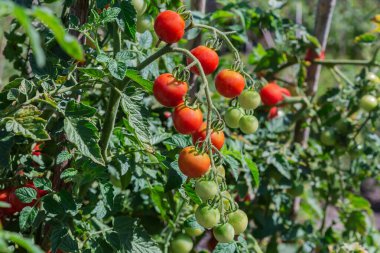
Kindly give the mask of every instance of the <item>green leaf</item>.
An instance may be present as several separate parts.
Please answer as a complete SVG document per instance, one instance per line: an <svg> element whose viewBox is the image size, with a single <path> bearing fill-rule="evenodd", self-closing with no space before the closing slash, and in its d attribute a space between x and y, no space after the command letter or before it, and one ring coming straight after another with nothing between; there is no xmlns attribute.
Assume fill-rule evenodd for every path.
<svg viewBox="0 0 380 253"><path fill-rule="evenodd" d="M82 103L77 103L76 101L72 100L70 100L67 105L65 111L65 115L68 117L81 119L79 118L89 118L95 115L96 111L96 109L90 106L86 105Z"/></svg>
<svg viewBox="0 0 380 253"><path fill-rule="evenodd" d="M136 17L137 17L135 9L130 0L125 0L120 2L121 11L119 17L120 18L119 23L120 28L124 31L127 38L127 39L135 41L136 37Z"/></svg>
<svg viewBox="0 0 380 253"><path fill-rule="evenodd" d="M213 249L213 253L235 253L237 249L235 243L218 243L214 250Z"/></svg>
<svg viewBox="0 0 380 253"><path fill-rule="evenodd" d="M36 208L28 206L25 206L21 211L19 217L19 226L21 231L24 231L30 227L33 223L36 217L38 212Z"/></svg>
<svg viewBox="0 0 380 253"><path fill-rule="evenodd" d="M138 43L141 48L147 49L151 48L153 42L153 38L151 32L149 31L145 31L144 33L140 34L138 34Z"/></svg>
<svg viewBox="0 0 380 253"><path fill-rule="evenodd" d="M98 130L94 124L90 121L85 119L74 119L70 117L66 117L64 120L64 130L66 134L68 140L74 144L75 144L78 149L84 156L89 157L93 161L99 164L104 165L103 159L101 155L100 148L98 144L99 140L99 135Z"/></svg>
<svg viewBox="0 0 380 253"><path fill-rule="evenodd" d="M115 61L117 60L111 60L108 65L108 69L113 77L117 78L115 79L123 80L126 74L127 66L125 62Z"/></svg>
<svg viewBox="0 0 380 253"><path fill-rule="evenodd" d="M175 161L171 163L170 166L169 170L167 170L167 183L165 186L165 190L166 192L174 189L179 189L184 182L185 182L187 177L181 172L178 166L178 162L176 161Z"/></svg>
<svg viewBox="0 0 380 253"><path fill-rule="evenodd" d="M72 57L77 60L82 61L84 58L84 52L80 44L77 39L66 32L63 26L60 21L56 16L50 9L42 7L34 7L32 14L51 30L55 37L58 43L68 55Z"/></svg>
<svg viewBox="0 0 380 253"><path fill-rule="evenodd" d="M47 190L51 191L52 189L52 185L51 181L47 178L40 177L38 178L34 178L33 181L34 186L38 188L38 189Z"/></svg>
<svg viewBox="0 0 380 253"><path fill-rule="evenodd" d="M143 99L143 94L137 90L134 95L130 96L123 94L122 98L121 103L122 108L127 117L128 121L124 121L130 131L135 135L137 140L142 147L149 151L152 151L153 147L151 147L150 140L151 133L150 132L148 126L147 118L142 115L141 112L143 108L140 104Z"/></svg>
<svg viewBox="0 0 380 253"><path fill-rule="evenodd" d="M289 179L291 178L290 171L291 168L287 161L285 156L277 153L272 157L269 158L268 161L271 164L286 178Z"/></svg>
<svg viewBox="0 0 380 253"><path fill-rule="evenodd" d="M79 71L90 77L95 78L103 78L105 75L103 70L102 69L92 68L78 68Z"/></svg>
<svg viewBox="0 0 380 253"><path fill-rule="evenodd" d="M128 69L125 74L126 76L127 77L133 81L141 86L144 90L150 94L154 93L153 92L153 83L150 81L145 79L140 75L138 71L134 70Z"/></svg>
<svg viewBox="0 0 380 253"><path fill-rule="evenodd" d="M60 178L66 182L71 181L75 178L74 177L78 174L78 171L74 168L68 168L66 169L61 173Z"/></svg>
<svg viewBox="0 0 380 253"><path fill-rule="evenodd" d="M109 58L107 55L103 54L101 54L96 57L96 61L103 63L107 63L111 61L112 59L113 58Z"/></svg>
<svg viewBox="0 0 380 253"><path fill-rule="evenodd" d="M65 228L62 228L62 226L56 226L58 227L54 227L51 235L50 238L52 250L54 253L58 249L62 249L63 251L70 252L78 252L78 244L76 240L74 238L69 230Z"/></svg>
<svg viewBox="0 0 380 253"><path fill-rule="evenodd" d="M373 33L365 33L356 37L355 38L355 42L358 43L370 43L368 44L375 42L378 37L378 35Z"/></svg>
<svg viewBox="0 0 380 253"><path fill-rule="evenodd" d="M254 179L254 186L258 187L260 182L259 177L259 171L256 164L252 160L247 157L244 157L245 165L246 165L250 171L253 179Z"/></svg>
<svg viewBox="0 0 380 253"><path fill-rule="evenodd" d="M56 162L56 164L60 164L66 161L67 161L72 158L72 154L66 150L65 150L61 152L60 152L57 157Z"/></svg>
<svg viewBox="0 0 380 253"><path fill-rule="evenodd" d="M102 24L103 24L115 21L119 14L121 10L120 8L114 7L113 8L109 8L105 10L104 9L100 15L100 19Z"/></svg>
<svg viewBox="0 0 380 253"><path fill-rule="evenodd" d="M312 43L315 48L321 48L321 47L320 43L316 37L309 34L307 34L306 37L309 41L310 42Z"/></svg>
<svg viewBox="0 0 380 253"><path fill-rule="evenodd" d="M139 221L129 217L116 217L114 221L114 229L117 233L119 240L124 252L129 253L137 253L135 252L144 253L161 253L162 251L158 248L156 244L150 237L142 226L137 222Z"/></svg>
<svg viewBox="0 0 380 253"><path fill-rule="evenodd" d="M33 28L32 23L27 14L26 10L23 8L18 6L14 6L13 10L13 14L14 16L24 29L29 38L31 46L32 49L36 60L36 62L39 67L43 67L45 64L45 59L46 61L45 55L41 47L41 44L40 37L36 30Z"/></svg>
<svg viewBox="0 0 380 253"><path fill-rule="evenodd" d="M37 193L35 189L28 187L21 187L17 189L16 188L15 193L16 195L19 200L23 203L30 203L37 198Z"/></svg>
<svg viewBox="0 0 380 253"><path fill-rule="evenodd" d="M199 205L203 203L202 202L198 195L196 194L194 189L192 185L189 183L187 183L183 185L183 189L186 194L186 196L190 198L193 202Z"/></svg>
<svg viewBox="0 0 380 253"><path fill-rule="evenodd" d="M4 239L4 240L13 242L14 243L25 249L27 252L32 253L44 253L39 246L36 246L32 240L24 238L23 236L18 233L15 233L3 230L0 230L0 239ZM1 249L3 245L1 245L1 240L0 241L0 249ZM5 251L3 252L7 252L9 251Z"/></svg>
<svg viewBox="0 0 380 253"><path fill-rule="evenodd" d="M25 137L33 139L39 141L49 140L50 138L48 134L45 129L46 122L43 118L38 117L41 113L38 108L32 105L29 105L22 108L15 113L13 117L8 117L4 119L5 123L6 123L5 127L8 132L12 132L16 135L22 135Z"/></svg>
<svg viewBox="0 0 380 253"><path fill-rule="evenodd" d="M9 166L10 160L10 156L12 148L14 144L14 141L13 134L8 134L8 133L4 131L5 132L0 132L0 154L2 154L0 157L0 168L8 168Z"/></svg>

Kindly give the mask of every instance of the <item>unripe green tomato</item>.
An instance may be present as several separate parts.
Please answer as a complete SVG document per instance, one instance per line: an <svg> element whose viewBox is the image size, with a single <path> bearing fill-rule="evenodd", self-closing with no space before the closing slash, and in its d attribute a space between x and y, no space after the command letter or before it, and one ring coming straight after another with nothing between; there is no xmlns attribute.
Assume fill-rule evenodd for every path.
<svg viewBox="0 0 380 253"><path fill-rule="evenodd" d="M186 234L192 237L196 237L202 235L204 231L204 229L203 228L195 227L186 227L185 230Z"/></svg>
<svg viewBox="0 0 380 253"><path fill-rule="evenodd" d="M369 112L376 108L378 104L377 100L374 96L370 95L364 95L360 100L360 102L359 103L361 108L366 111Z"/></svg>
<svg viewBox="0 0 380 253"><path fill-rule="evenodd" d="M242 93L238 98L239 103L242 108L245 109L255 109L260 105L261 101L260 95L258 92L251 90L246 90L242 92Z"/></svg>
<svg viewBox="0 0 380 253"><path fill-rule="evenodd" d="M222 193L221 191L221 194L223 198L222 203L223 201L223 209L226 210L231 209L231 201L233 202L231 194L227 191L223 191ZM219 206L220 212L221 210L221 206Z"/></svg>
<svg viewBox="0 0 380 253"><path fill-rule="evenodd" d="M216 240L221 243L228 243L233 241L235 233L232 225L228 223L226 223L221 225L220 225L213 228L213 233Z"/></svg>
<svg viewBox="0 0 380 253"><path fill-rule="evenodd" d="M198 223L205 228L209 229L212 228L218 224L220 220L220 214L219 210L210 206L209 206L205 203L198 207L195 213L195 216Z"/></svg>
<svg viewBox="0 0 380 253"><path fill-rule="evenodd" d="M335 145L336 141L335 137L335 133L331 130L326 130L321 133L320 140L322 143L323 144L327 146L331 146Z"/></svg>
<svg viewBox="0 0 380 253"><path fill-rule="evenodd" d="M193 246L193 242L191 238L187 235L183 234L178 234L171 242L170 247L170 251L173 253L188 253L192 250Z"/></svg>
<svg viewBox="0 0 380 253"><path fill-rule="evenodd" d="M239 121L239 127L242 132L246 134L251 134L255 132L258 128L258 121L256 117L252 115L246 115L242 117L241 118Z"/></svg>
<svg viewBox="0 0 380 253"><path fill-rule="evenodd" d="M234 212L229 214L228 217L228 223L232 225L234 229L235 233L235 235L238 235L244 232L246 229L248 225L248 218L245 212L239 209Z"/></svg>
<svg viewBox="0 0 380 253"><path fill-rule="evenodd" d="M194 237L201 235L204 231L204 228L200 225L199 224L196 220L194 216L192 216L185 221L183 225L186 233L188 235Z"/></svg>
<svg viewBox="0 0 380 253"><path fill-rule="evenodd" d="M153 27L153 20L151 16L143 15L145 16L137 17L136 29L138 31L136 32L143 33Z"/></svg>
<svg viewBox="0 0 380 253"><path fill-rule="evenodd" d="M218 183L222 183L223 179L225 179L225 170L223 166L221 165L217 167L217 171L218 177L217 176Z"/></svg>
<svg viewBox="0 0 380 253"><path fill-rule="evenodd" d="M372 72L368 72L366 76L366 77L368 80L369 81L372 83L376 84L380 83L380 79L376 74Z"/></svg>
<svg viewBox="0 0 380 253"><path fill-rule="evenodd" d="M195 183L195 190L196 194L200 197L203 202L205 202L210 199L213 199L218 193L219 189L217 184L213 181L200 180Z"/></svg>
<svg viewBox="0 0 380 253"><path fill-rule="evenodd" d="M224 117L225 122L228 127L233 128L238 128L239 126L239 121L243 114L241 110L237 108L229 108L225 114Z"/></svg>
<svg viewBox="0 0 380 253"><path fill-rule="evenodd" d="M139 16L140 16L144 14L147 8L147 4L146 4L145 0L132 0L132 4L134 7L136 11L138 17Z"/></svg>
<svg viewBox="0 0 380 253"><path fill-rule="evenodd" d="M335 124L338 133L342 135L346 135L348 133L352 130L352 124L346 119L342 118Z"/></svg>

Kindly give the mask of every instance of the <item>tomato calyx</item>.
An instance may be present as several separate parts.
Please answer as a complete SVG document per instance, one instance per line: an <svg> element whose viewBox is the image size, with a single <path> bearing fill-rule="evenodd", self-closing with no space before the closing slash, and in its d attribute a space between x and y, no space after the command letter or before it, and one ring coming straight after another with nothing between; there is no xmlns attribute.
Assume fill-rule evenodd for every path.
<svg viewBox="0 0 380 253"><path fill-rule="evenodd" d="M206 46L207 47L215 51L221 50L219 49L222 47L223 43L224 42L217 37L212 37L208 39L207 40L205 44Z"/></svg>
<svg viewBox="0 0 380 253"><path fill-rule="evenodd" d="M173 70L172 74L176 80L183 82L188 82L190 77L190 72L188 68L187 69L184 65L180 65L176 67Z"/></svg>
<svg viewBox="0 0 380 253"><path fill-rule="evenodd" d="M192 21L193 19L191 11L187 10L186 7L187 6L182 5L184 6L179 7L176 11L183 19L185 21L190 20ZM191 21L190 23L192 23Z"/></svg>

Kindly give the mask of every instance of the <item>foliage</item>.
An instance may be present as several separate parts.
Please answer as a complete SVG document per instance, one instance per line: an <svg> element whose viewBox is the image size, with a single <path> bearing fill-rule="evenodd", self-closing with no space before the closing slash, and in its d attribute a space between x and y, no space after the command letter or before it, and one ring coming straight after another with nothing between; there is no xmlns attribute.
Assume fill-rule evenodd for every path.
<svg viewBox="0 0 380 253"><path fill-rule="evenodd" d="M368 94L379 100L380 80L375 73L380 65L378 58L378 30L368 30L354 36L349 43L365 44L373 51L371 58L363 60L347 60L304 58L309 50L320 56L321 45L308 29L283 16L286 1L269 1L269 7L258 7L247 1L218 0L219 8L211 13L188 12L180 8L183 17L188 17L186 35L175 46L160 42L151 24L143 32L136 26L143 17L155 17L164 9L175 10L182 5L181 1L143 1L147 6L144 16L140 16L135 0L116 1L102 0L90 1L87 20L84 24L72 13L73 1L65 1L58 14L49 8L51 1L29 6L7 0L0 2L0 18L11 20L10 30L5 35L4 56L17 72L0 91L0 214L3 226L0 230L0 252L44 252L139 252L143 253L168 252L173 237L186 232L188 227L203 230L193 217L202 201L194 189L197 180L185 177L178 163L179 152L192 144L191 136L177 134L168 108L163 107L152 97L154 81L162 73L180 73L186 76L186 69L177 69L190 57L200 70L199 77L193 78L196 95L186 100L193 105L199 103L207 122L207 137L199 147L200 152L208 151L211 161L211 172L200 180L213 179L219 184L217 197L202 202L221 208L221 222L228 222L227 214L238 207L246 213L250 221L247 230L229 243L217 243L209 230L194 238L194 252L351 252L377 252L380 248L377 230L374 226L372 205L360 193L361 183L368 178L377 178L380 167L379 104L370 112L361 109L360 98ZM225 127L220 114L237 105L239 100L223 98L213 86L216 74L227 67L242 73L249 88L259 91L269 81L276 82L292 94L276 105L281 113L273 119L268 119L269 106L262 105L256 109L241 112L258 118L259 128L254 134L245 134L239 129ZM218 52L220 59L218 70L206 78L200 64L186 48L198 35L204 45L223 46ZM321 87L320 95L313 97L305 95L308 70L311 64L318 64L329 71L327 89ZM302 121L311 129L307 148L294 140L296 123ZM211 128L222 130L227 137L221 151L212 150ZM355 77L342 71L341 65L354 66ZM17 211L6 202L18 203L23 207ZM269 48L262 33L271 38L273 45ZM217 164L225 167L226 175L222 177ZM244 48L250 42L253 49L246 53Z"/></svg>

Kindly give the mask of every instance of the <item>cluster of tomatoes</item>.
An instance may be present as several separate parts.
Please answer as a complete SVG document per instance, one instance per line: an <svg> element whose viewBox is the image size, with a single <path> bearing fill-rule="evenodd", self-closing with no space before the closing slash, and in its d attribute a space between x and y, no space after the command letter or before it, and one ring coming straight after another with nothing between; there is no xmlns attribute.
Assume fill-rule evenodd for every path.
<svg viewBox="0 0 380 253"><path fill-rule="evenodd" d="M232 201L228 191L224 191L222 186L225 181L225 175L224 168L219 166L216 170L216 175L210 172L211 162L208 149L219 150L223 147L225 139L222 127L213 126L210 130L210 137L211 147L201 148L203 143L207 140L207 122L203 122L203 115L200 107L187 105L185 98L188 91L187 80L181 80L175 74L165 73L156 78L153 88L153 93L157 101L164 106L174 108L172 116L174 126L178 133L192 136L193 145L183 148L179 155L178 164L182 173L191 179L196 179L195 186L195 191L203 203L196 208L195 217L199 227L185 227L186 234L179 234L171 241L171 248L172 252L186 253L191 251L193 244L191 236L197 236L203 233L204 229L213 229L213 234L217 241L227 243L234 240L234 236L243 233L248 225L248 217L243 211L238 209L236 203ZM254 109L259 105L260 101L252 108L250 101L252 96L256 99L259 95L252 90L244 91L245 85L245 77L236 70L224 69L217 74L215 80L215 86L218 93L227 98L234 98L242 96L247 108ZM169 10L160 13L156 18L154 28L156 33L160 40L170 44L178 42L183 36L185 32L185 22L180 14ZM211 74L217 69L219 62L219 57L213 48L202 45L191 50L192 55L199 61L205 75ZM254 132L258 126L257 122L249 122L251 116L247 115L242 128L245 133ZM198 76L202 72L193 64L193 59L187 58L187 64L192 65L189 70Z"/></svg>

